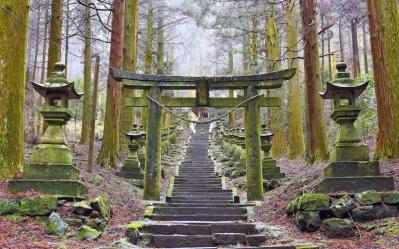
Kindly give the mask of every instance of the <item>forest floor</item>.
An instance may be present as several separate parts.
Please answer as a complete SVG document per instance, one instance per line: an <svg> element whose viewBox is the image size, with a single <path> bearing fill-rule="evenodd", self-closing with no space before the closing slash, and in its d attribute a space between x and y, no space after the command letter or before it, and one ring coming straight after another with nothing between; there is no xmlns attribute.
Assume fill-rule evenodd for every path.
<svg viewBox="0 0 399 249"><path fill-rule="evenodd" d="M84 242L76 240L73 236L62 238L46 235L43 220L32 218L25 218L21 221L15 221L0 216L0 248L30 248L34 249L49 248L77 248L98 248L109 245L125 235L125 225L133 221L142 219L145 208L145 202L141 200L142 190L133 183L115 175L116 170L106 170L97 166L94 173L89 173L85 170L87 150L86 146L76 145L75 152L75 160L77 165L81 170L82 181L89 187L90 197L103 196L108 197L113 207L113 214L104 233L99 240L91 242ZM278 166L286 173L288 180L280 187L267 193L264 201L255 210L256 221L261 221L284 232L283 237L279 238L275 243L290 243L311 242L324 245L329 249L386 249L399 248L399 217L365 223L356 224L362 235L358 238L333 240L326 239L320 232L312 233L301 233L294 224L285 214L284 209L291 200L306 192L311 192L327 163L309 166L302 160L289 160L281 157L278 161ZM384 174L394 176L397 189L399 185L399 160L386 160L381 162L381 169ZM162 195L166 193L170 178L174 173L175 162L168 161L163 163L165 177L162 181ZM18 197L7 192L7 182L3 181L0 185L0 198L7 198ZM229 181L232 186L241 186L246 177L242 177ZM100 177L100 184L96 185L92 182L93 176ZM241 199L245 201L245 193L244 189L238 189ZM33 146L27 146L27 162ZM398 224L398 228L389 228L392 223ZM96 145L97 152L100 146L99 141ZM374 144L369 144L372 151ZM36 193L29 193L26 195L33 195ZM181 160L182 156L176 159Z"/></svg>

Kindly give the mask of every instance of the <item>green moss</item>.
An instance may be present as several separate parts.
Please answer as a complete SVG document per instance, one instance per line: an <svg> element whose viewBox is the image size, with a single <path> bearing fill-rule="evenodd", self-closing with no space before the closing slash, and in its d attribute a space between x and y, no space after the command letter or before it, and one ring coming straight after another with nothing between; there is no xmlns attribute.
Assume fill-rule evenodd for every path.
<svg viewBox="0 0 399 249"><path fill-rule="evenodd" d="M103 218L108 219L109 219L111 215L112 209L111 205L108 199L104 197L100 196L98 197L97 197L91 201L90 206L95 210L99 212Z"/></svg>
<svg viewBox="0 0 399 249"><path fill-rule="evenodd" d="M396 192L385 192L382 197L385 204L399 204L399 192L395 191Z"/></svg>
<svg viewBox="0 0 399 249"><path fill-rule="evenodd" d="M329 210L330 202L329 196L328 195L320 194L303 194L299 199L298 204L298 208L299 210L308 211L325 211Z"/></svg>
<svg viewBox="0 0 399 249"><path fill-rule="evenodd" d="M144 217L146 218L150 218L152 216L154 207L152 206L147 206L146 211L145 209Z"/></svg>
<svg viewBox="0 0 399 249"><path fill-rule="evenodd" d="M45 196L41 197L32 197L24 198L20 200L20 204L18 208L18 212L23 215L34 216L44 216L48 215L54 211L56 210L58 202L58 198L54 196Z"/></svg>
<svg viewBox="0 0 399 249"><path fill-rule="evenodd" d="M85 226L80 227L78 232L77 235L77 239L80 240L96 240L100 235L101 237L101 232L98 231L88 226L84 225Z"/></svg>
<svg viewBox="0 0 399 249"><path fill-rule="evenodd" d="M13 215L9 215L5 216L5 218L11 221L16 222L20 222L24 220L25 219L21 216L17 214L11 214Z"/></svg>
<svg viewBox="0 0 399 249"><path fill-rule="evenodd" d="M17 212L18 212L18 203L16 201L12 200L11 200L4 199L0 200L0 215L4 215L13 214Z"/></svg>
<svg viewBox="0 0 399 249"><path fill-rule="evenodd" d="M381 194L373 190L370 191L367 191L359 193L358 192L355 196L356 201L361 204L366 206L371 205L377 204L382 202Z"/></svg>
<svg viewBox="0 0 399 249"><path fill-rule="evenodd" d="M92 176L91 179L91 183L92 183L97 186L101 185L102 179L97 173L96 175Z"/></svg>
<svg viewBox="0 0 399 249"><path fill-rule="evenodd" d="M296 199L290 202L286 208L286 210L285 210L288 216L292 216L293 215L297 212L298 208L299 198L296 198Z"/></svg>

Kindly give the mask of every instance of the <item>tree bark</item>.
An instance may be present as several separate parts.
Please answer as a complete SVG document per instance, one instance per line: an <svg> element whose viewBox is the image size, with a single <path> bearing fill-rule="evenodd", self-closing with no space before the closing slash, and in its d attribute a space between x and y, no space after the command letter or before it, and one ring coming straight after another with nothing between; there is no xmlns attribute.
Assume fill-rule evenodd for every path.
<svg viewBox="0 0 399 249"><path fill-rule="evenodd" d="M353 77L356 78L360 75L360 67L359 50L358 41L357 36L358 36L357 32L358 28L358 20L355 18L354 17L351 21L351 25L352 43L352 48L353 58L352 67Z"/></svg>
<svg viewBox="0 0 399 249"><path fill-rule="evenodd" d="M138 6L139 4L139 0L126 0L125 4L124 27L123 55L123 61L122 68L127 71L136 72L137 60L137 40L139 20L138 18L139 14ZM122 102L120 124L120 150L127 151L127 146L129 142L124 133L128 132L131 128L133 123L135 123L135 108L130 107L126 107L125 102L127 98L131 97L135 97L135 90L130 89L122 88Z"/></svg>
<svg viewBox="0 0 399 249"><path fill-rule="evenodd" d="M106 108L104 122L104 132L102 146L97 161L102 167L109 168L109 167L116 168L119 149L119 127L120 107L121 87L121 83L114 80L112 76L109 73L108 78L107 87ZM109 67L121 68L122 64L123 33L124 21L124 0L115 0L113 4L112 30L111 35L111 43L109 63Z"/></svg>
<svg viewBox="0 0 399 249"><path fill-rule="evenodd" d="M310 163L316 163L328 159L329 155L328 151L326 127L323 101L319 94L321 91L321 79L320 74L318 36L317 29L315 0L301 0L304 41L305 42L304 55L304 62L306 89L306 153L306 160Z"/></svg>
<svg viewBox="0 0 399 249"><path fill-rule="evenodd" d="M339 27L338 25L339 31L339 41L340 47L341 61L345 61L345 53L344 49L345 49L343 42L342 31L342 22L340 18L339 21Z"/></svg>
<svg viewBox="0 0 399 249"><path fill-rule="evenodd" d="M362 24L363 43L363 50L364 66L365 74L368 74L369 72L368 66L369 68L368 61L368 47L367 34L366 23L364 20Z"/></svg>
<svg viewBox="0 0 399 249"><path fill-rule="evenodd" d="M88 164L87 167L88 172L92 172L93 170L94 147L95 139L95 132L97 111L98 89L99 74L100 62L100 56L98 55L97 54L96 59L94 77L93 86L93 90L91 114L91 126L89 140Z"/></svg>
<svg viewBox="0 0 399 249"><path fill-rule="evenodd" d="M52 0L52 4L51 17L50 26L49 47L48 56L47 75L48 78L51 74L55 63L62 61L61 60L61 55L62 35L62 31L63 9L63 0Z"/></svg>
<svg viewBox="0 0 399 249"><path fill-rule="evenodd" d="M288 116L289 130L288 143L289 159L293 160L304 156L304 149L303 122L301 104L301 89L299 77L299 71L297 71L289 83L288 110ZM296 24L296 14L295 4L296 0L288 0L286 3L286 14L287 36L287 57L292 58L296 58L298 55L298 34ZM299 70L299 63L297 59L289 60L288 66L291 68L295 68Z"/></svg>
<svg viewBox="0 0 399 249"><path fill-rule="evenodd" d="M277 61L280 57L280 45L278 29L277 22L277 15L276 11L272 5L272 10L268 13L265 24L266 37L265 42L266 46L267 64L266 62L268 72L272 72L280 70L280 63ZM284 156L287 152L287 144L285 130L285 124L283 120L283 106L274 108L269 112L271 123L271 129L274 134L271 151L273 156L277 158ZM270 91L270 96L282 98L283 96L283 89L275 89Z"/></svg>
<svg viewBox="0 0 399 249"><path fill-rule="evenodd" d="M21 172L23 167L24 161L24 106L26 73L26 58L28 31L27 27L23 24L28 22L29 6L29 0L3 0L1 5L5 6L5 9L0 9L0 121L0 179L10 179L14 177L17 172Z"/></svg>
<svg viewBox="0 0 399 249"><path fill-rule="evenodd" d="M91 8L87 6L85 8L85 16L84 14L85 22L85 27L84 50L84 94L83 99L82 122L82 126L80 139L79 144L88 144L89 140L90 128L90 113L91 93L91 86L92 64L92 45L91 38L92 34L91 27ZM86 4L89 5L91 1L90 0L86 0Z"/></svg>
<svg viewBox="0 0 399 249"><path fill-rule="evenodd" d="M399 77L399 65L397 61L399 54L397 47L399 40L399 21L398 8L396 0L387 0L383 1L373 0L367 0L368 7L369 23L374 78L375 80L375 89L377 101L378 126L377 145L374 158L399 158L399 111L397 107L399 106L399 86L397 81Z"/></svg>

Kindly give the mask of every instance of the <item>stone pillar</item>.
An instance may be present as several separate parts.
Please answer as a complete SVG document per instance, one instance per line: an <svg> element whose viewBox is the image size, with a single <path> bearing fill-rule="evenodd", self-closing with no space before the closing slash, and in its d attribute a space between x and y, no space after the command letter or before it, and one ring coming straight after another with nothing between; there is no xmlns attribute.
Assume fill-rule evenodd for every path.
<svg viewBox="0 0 399 249"><path fill-rule="evenodd" d="M144 178L144 191L143 195L144 200L150 200L159 201L160 199L161 168L161 141L162 111L161 107L152 101L150 101L148 114L147 119L147 124L146 135L147 133L146 146L145 171ZM161 89L158 87L150 87L150 97L155 100L160 101L161 99Z"/></svg>
<svg viewBox="0 0 399 249"><path fill-rule="evenodd" d="M267 129L265 124L262 124L261 141L261 148L263 152L262 169L264 179L277 179L284 178L286 174L282 173L281 173L280 169L277 165L276 160L273 159L270 152L272 145L272 139L274 135L273 133L268 130Z"/></svg>
<svg viewBox="0 0 399 249"><path fill-rule="evenodd" d="M247 180L247 201L259 201L263 200L263 181L261 159L260 127L260 111L256 99L255 99L248 102L245 106L245 133L246 137L245 142L246 146L246 158ZM245 94L246 98L250 98L257 95L257 90L254 86L250 86L245 89Z"/></svg>

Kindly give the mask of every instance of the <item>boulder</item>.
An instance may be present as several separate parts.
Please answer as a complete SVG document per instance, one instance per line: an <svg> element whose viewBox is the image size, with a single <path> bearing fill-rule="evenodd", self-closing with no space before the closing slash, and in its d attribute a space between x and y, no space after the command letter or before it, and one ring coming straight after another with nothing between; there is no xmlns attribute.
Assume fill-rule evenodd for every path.
<svg viewBox="0 0 399 249"><path fill-rule="evenodd" d="M66 235L65 234L65 233L69 226L66 222L63 221L58 213L54 213L54 211L49 217L49 219L46 228L47 232L48 232L53 235L60 236Z"/></svg>
<svg viewBox="0 0 399 249"><path fill-rule="evenodd" d="M84 201L80 201L82 202L78 202L73 205L73 211L75 214L87 216L91 214L93 210L93 208Z"/></svg>
<svg viewBox="0 0 399 249"><path fill-rule="evenodd" d="M97 186L101 185L102 179L102 177L100 175L96 174L97 175L93 175L90 180L90 182Z"/></svg>
<svg viewBox="0 0 399 249"><path fill-rule="evenodd" d="M355 226L352 221L351 221L347 219L331 218L323 221L324 233L328 238L343 238L352 237L357 235L357 232Z"/></svg>
<svg viewBox="0 0 399 249"><path fill-rule="evenodd" d="M112 210L111 205L108 199L104 197L100 196L98 197L97 197L91 201L90 206L96 211L98 211L103 218L108 220L110 218Z"/></svg>
<svg viewBox="0 0 399 249"><path fill-rule="evenodd" d="M354 208L351 212L351 214L354 220L359 221L367 221L375 219L376 215L375 214L374 206L362 206Z"/></svg>
<svg viewBox="0 0 399 249"><path fill-rule="evenodd" d="M399 192L395 191L397 192L385 192L382 197L384 203L387 204L395 205L399 204Z"/></svg>
<svg viewBox="0 0 399 249"><path fill-rule="evenodd" d="M140 233L144 226L144 224L140 222L134 222L128 225L127 224L126 237L128 237L130 243L137 244L139 239L140 239Z"/></svg>
<svg viewBox="0 0 399 249"><path fill-rule="evenodd" d="M129 244L128 238L124 237L125 238L121 238L118 240L113 242L111 245L112 248L127 248L125 249L132 248L137 248L136 246L130 243Z"/></svg>
<svg viewBox="0 0 399 249"><path fill-rule="evenodd" d="M54 196L42 196L40 197L31 197L23 198L21 199L19 204L18 211L21 215L34 216L45 216L49 215L57 209L58 198Z"/></svg>
<svg viewBox="0 0 399 249"><path fill-rule="evenodd" d="M296 199L290 202L285 211L286 211L286 214L291 217L295 215L295 214L298 210L298 206L299 198Z"/></svg>
<svg viewBox="0 0 399 249"><path fill-rule="evenodd" d="M330 206L330 199L328 195L320 194L304 194L299 198L298 205L298 209L304 211L328 211Z"/></svg>
<svg viewBox="0 0 399 249"><path fill-rule="evenodd" d="M395 217L399 214L399 210L398 206L394 205L380 204L378 204L374 206L375 216L377 219L381 219L391 217Z"/></svg>
<svg viewBox="0 0 399 249"><path fill-rule="evenodd" d="M356 202L348 195L346 195L344 196L338 200L332 205L330 207L331 212L337 217L340 218L346 217L350 211L356 207Z"/></svg>
<svg viewBox="0 0 399 249"><path fill-rule="evenodd" d="M268 180L264 180L263 183L263 188L266 192L269 191L273 190L280 187L282 185L281 181L280 181L277 179L272 179Z"/></svg>
<svg viewBox="0 0 399 249"><path fill-rule="evenodd" d="M16 213L18 213L18 204L17 202L13 200L1 199L0 202L0 215L8 215Z"/></svg>
<svg viewBox="0 0 399 249"><path fill-rule="evenodd" d="M319 213L316 211L298 211L295 216L294 221L300 231L313 232L317 231L320 228L321 224L321 219Z"/></svg>
<svg viewBox="0 0 399 249"><path fill-rule="evenodd" d="M86 225L98 231L104 231L106 227L106 221L99 218L94 218L96 219L87 219L86 221Z"/></svg>
<svg viewBox="0 0 399 249"><path fill-rule="evenodd" d="M88 226L84 225L85 226L80 227L77 234L77 239L80 240L87 240L92 241L90 240L95 240L100 237L101 234L102 233Z"/></svg>
<svg viewBox="0 0 399 249"><path fill-rule="evenodd" d="M355 198L358 203L364 206L368 206L380 203L382 202L381 194L373 190L370 191L367 191L355 194Z"/></svg>
<svg viewBox="0 0 399 249"><path fill-rule="evenodd" d="M76 227L80 227L83 224L82 219L78 218L68 218L63 220L70 226Z"/></svg>

